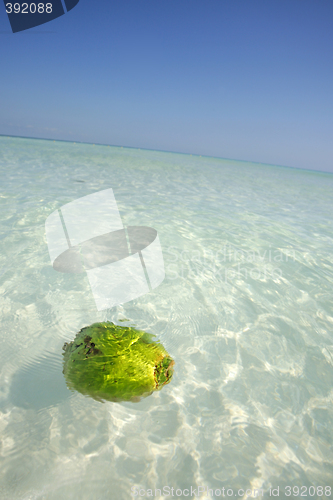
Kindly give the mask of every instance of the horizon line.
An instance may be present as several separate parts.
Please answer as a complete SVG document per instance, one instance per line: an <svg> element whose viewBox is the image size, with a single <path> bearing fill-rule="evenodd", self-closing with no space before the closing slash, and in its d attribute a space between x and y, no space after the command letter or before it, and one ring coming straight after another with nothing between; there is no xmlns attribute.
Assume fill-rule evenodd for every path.
<svg viewBox="0 0 333 500"><path fill-rule="evenodd" d="M333 172L297 167L267 163L250 160L244 160L213 156L209 155L202 155L195 153L187 153L175 151L167 150L159 150L153 149L134 146L128 146L118 145L99 143L85 142L77 140L59 139L45 138L25 136L14 135L8 134L0 134L0 137L8 137L25 139L38 140L57 142L79 143L80 144L103 146L130 149L159 152L201 157L204 158L211 158L220 160L224 160L237 162L250 163L267 166L274 167L284 168L309 172L321 173L328 174L333 174Z"/></svg>

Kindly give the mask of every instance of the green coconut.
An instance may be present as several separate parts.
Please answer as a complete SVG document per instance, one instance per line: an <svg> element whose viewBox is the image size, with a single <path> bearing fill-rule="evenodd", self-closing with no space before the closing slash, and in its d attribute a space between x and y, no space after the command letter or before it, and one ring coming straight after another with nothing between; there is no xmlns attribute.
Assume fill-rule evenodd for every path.
<svg viewBox="0 0 333 500"><path fill-rule="evenodd" d="M161 343L153 340L154 335L129 327L118 326L110 322L101 322L81 329L72 342L63 344L64 365L63 372L69 389L74 390L100 401L137 401L168 384L172 378L174 362Z"/></svg>

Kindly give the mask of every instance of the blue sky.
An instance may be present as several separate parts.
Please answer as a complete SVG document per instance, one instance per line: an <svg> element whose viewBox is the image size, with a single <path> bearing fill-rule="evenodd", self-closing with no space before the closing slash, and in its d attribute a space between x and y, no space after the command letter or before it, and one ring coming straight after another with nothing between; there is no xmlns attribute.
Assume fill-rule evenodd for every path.
<svg viewBox="0 0 333 500"><path fill-rule="evenodd" d="M0 45L1 65L0 134L69 140L183 152L327 171L333 172L333 0L99 0L80 0L79 4L67 14L45 25L12 35L3 3L0 7Z"/></svg>

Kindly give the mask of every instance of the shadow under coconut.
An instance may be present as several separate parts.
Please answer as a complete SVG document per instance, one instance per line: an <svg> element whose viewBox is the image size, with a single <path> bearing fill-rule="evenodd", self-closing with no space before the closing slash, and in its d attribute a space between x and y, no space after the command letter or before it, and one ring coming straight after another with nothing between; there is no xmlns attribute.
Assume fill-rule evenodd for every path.
<svg viewBox="0 0 333 500"><path fill-rule="evenodd" d="M62 371L62 359L60 355L50 354L32 361L18 370L14 375L11 382L9 400L13 405L27 409L41 410L58 404L71 397L71 393L67 388Z"/></svg>

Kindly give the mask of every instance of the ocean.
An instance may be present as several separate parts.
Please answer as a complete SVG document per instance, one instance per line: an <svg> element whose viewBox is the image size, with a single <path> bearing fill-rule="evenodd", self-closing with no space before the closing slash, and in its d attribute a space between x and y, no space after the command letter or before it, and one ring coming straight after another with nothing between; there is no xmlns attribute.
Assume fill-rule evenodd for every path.
<svg viewBox="0 0 333 500"><path fill-rule="evenodd" d="M0 500L118 500L134 498L209 498L232 497L330 498L333 481L333 175L328 173L184 154L79 143L7 137L0 137L0 247ZM148 226L157 230L162 250L165 270L165 281L148 293L126 303L98 312L86 274L58 273L51 264L45 232L46 217L69 202L112 187L124 226ZM169 385L136 403L100 402L68 389L64 380L62 348L83 327L102 320L130 326L155 334L176 362L174 375Z"/></svg>

